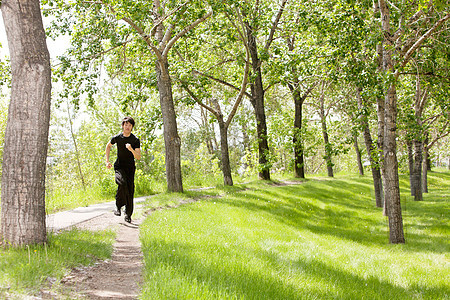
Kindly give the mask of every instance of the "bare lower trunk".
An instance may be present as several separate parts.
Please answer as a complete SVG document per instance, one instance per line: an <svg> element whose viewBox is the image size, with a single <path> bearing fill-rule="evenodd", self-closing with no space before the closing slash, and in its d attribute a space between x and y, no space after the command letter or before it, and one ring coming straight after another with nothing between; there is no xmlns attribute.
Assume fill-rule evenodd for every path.
<svg viewBox="0 0 450 300"><path fill-rule="evenodd" d="M423 163L422 170L423 174L422 179L422 189L423 193L428 193L427 177L428 167L428 150L425 145L423 153Z"/></svg>
<svg viewBox="0 0 450 300"><path fill-rule="evenodd" d="M1 6L11 57L11 71L12 75L11 90L11 98L5 135L1 195L1 238L8 245L18 246L39 243L45 243L47 239L45 217L45 175L50 114L51 80L50 58L46 44L46 39L40 11L40 2L36 0L3 0Z"/></svg>
<svg viewBox="0 0 450 300"><path fill-rule="evenodd" d="M72 117L70 113L70 106L68 98L67 101L67 105L68 119L72 140L74 144L76 160L79 174L83 189L84 190L86 189L86 185L81 167L80 156L79 154L77 142L74 131L73 130Z"/></svg>
<svg viewBox="0 0 450 300"><path fill-rule="evenodd" d="M168 192L183 192L181 169L180 154L181 140L178 134L176 118L176 114L173 101L171 79L169 75L168 64L167 60L162 61L157 61L156 63L157 83L160 96L160 102L164 128L165 154L165 161L167 182Z"/></svg>
<svg viewBox="0 0 450 300"><path fill-rule="evenodd" d="M387 207L387 211L389 222L390 243L396 244L399 243L405 243L403 229L402 212L401 208L399 184L397 152L396 138L397 138L396 132L397 110L396 98L397 98L395 85L391 85L386 96L385 107L385 137L384 141L385 177L386 185L385 187L386 195L385 199Z"/></svg>
<svg viewBox="0 0 450 300"><path fill-rule="evenodd" d="M298 178L305 178L304 163L303 145L302 134L302 107L304 100L301 96L299 92L295 90L291 86L291 91L293 95L295 105L294 126L293 140L294 150L294 176Z"/></svg>
<svg viewBox="0 0 450 300"><path fill-rule="evenodd" d="M384 120L385 105L384 101L381 97L377 97L377 103L378 137L377 146L379 151L378 158L380 168L382 191L381 189L381 194L382 200L381 198L383 209L383 215L387 217L387 208L385 198L384 187L386 186L384 172L385 174L385 166L383 150L384 148L384 141L385 119ZM378 43L376 47L378 62L378 70L382 71L383 52L383 48L382 43ZM379 13L379 8L378 3L376 0L375 3L377 7L376 12Z"/></svg>
<svg viewBox="0 0 450 300"><path fill-rule="evenodd" d="M364 138L369 158L374 187L375 199L376 207L383 207L383 183L381 174L380 163L376 162L373 156L378 155L376 147L373 142L368 126L364 127Z"/></svg>
<svg viewBox="0 0 450 300"><path fill-rule="evenodd" d="M212 135L213 137L214 133L211 133L210 125L208 121L208 117L207 110L206 110L201 106L200 105L201 115L202 125L203 125L205 132L205 143L207 147L209 155L210 154L214 154L214 148L212 140Z"/></svg>
<svg viewBox="0 0 450 300"><path fill-rule="evenodd" d="M411 140L409 139L407 139L406 144L407 148L408 162L409 176L410 186L410 190L411 196L414 196L414 187L413 183L414 167L414 161L413 148L413 144Z"/></svg>
<svg viewBox="0 0 450 300"><path fill-rule="evenodd" d="M242 125L243 143L245 154L244 168L246 171L248 167L252 168L253 167L251 157L250 159L251 150L250 139L247 132L248 129L246 124L243 121Z"/></svg>
<svg viewBox="0 0 450 300"><path fill-rule="evenodd" d="M333 171L332 154L332 147L329 141L328 133L326 123L325 115L323 107L323 101L319 112L321 120L322 132L325 148L325 158L327 165L328 178L329 177L334 177Z"/></svg>
<svg viewBox="0 0 450 300"><path fill-rule="evenodd" d="M220 130L221 144L221 157L222 169L224 180L224 185L232 186L233 184L229 155L228 141L227 134L227 128L224 121L222 115L218 120Z"/></svg>
<svg viewBox="0 0 450 300"><path fill-rule="evenodd" d="M414 200L417 201L421 201L423 200L422 187L422 177L423 147L423 143L420 141L415 140L414 143L414 158L413 173L411 185L411 191L413 192Z"/></svg>
<svg viewBox="0 0 450 300"><path fill-rule="evenodd" d="M383 185L380 168L379 157L377 147L373 142L371 134L369 128L368 120L366 115L362 115L360 118L360 122L362 127L365 145L371 167L372 176L373 180L375 197L377 207L383 207ZM361 94L361 89L357 88L356 95L358 106L361 111L365 111L365 106L362 99Z"/></svg>
<svg viewBox="0 0 450 300"><path fill-rule="evenodd" d="M259 178L265 180L270 180L270 169L271 167L269 159L269 155L270 153L268 143L267 128L264 101L264 90L262 82L261 61L258 56L258 51L256 39L253 31L250 25L246 23L247 27L247 34L249 50L252 60L252 71L254 78L251 82L251 103L254 109L256 119L257 127L258 150L259 158Z"/></svg>
<svg viewBox="0 0 450 300"><path fill-rule="evenodd" d="M353 137L354 141L354 147L357 158L357 162L359 171L359 175L363 176L364 175L364 171L362 163L361 154L358 143L358 138L356 134L355 133Z"/></svg>

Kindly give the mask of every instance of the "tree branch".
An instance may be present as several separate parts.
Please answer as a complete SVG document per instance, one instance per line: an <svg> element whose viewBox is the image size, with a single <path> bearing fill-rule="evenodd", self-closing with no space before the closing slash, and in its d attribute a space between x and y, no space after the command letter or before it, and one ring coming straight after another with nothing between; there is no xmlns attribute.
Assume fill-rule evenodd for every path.
<svg viewBox="0 0 450 300"><path fill-rule="evenodd" d="M219 113L211 107L203 103L191 90L188 86L188 85L183 83L182 86L186 91L192 98L197 103L201 106L208 110L209 111L217 117L219 116Z"/></svg>
<svg viewBox="0 0 450 300"><path fill-rule="evenodd" d="M273 40L274 34L280 20L286 4L287 0L283 0L283 1L275 19L272 25L268 39L266 43L265 49L267 52Z"/></svg>
<svg viewBox="0 0 450 300"><path fill-rule="evenodd" d="M244 73L244 75L239 93L234 106L229 115L227 120L225 124L225 128L228 128L234 116L235 115L244 95L245 95L246 91L246 87L248 82L248 76L250 65L249 60L250 62L250 57L249 59L250 54L247 47L245 47L246 51L246 63Z"/></svg>
<svg viewBox="0 0 450 300"><path fill-rule="evenodd" d="M162 18L161 17L155 25L154 23L154 25L150 31L151 35L154 35L156 30L159 25L169 17L175 13L176 12L180 10L190 2L188 1L186 1L186 2L182 4L178 7L174 9Z"/></svg>
<svg viewBox="0 0 450 300"><path fill-rule="evenodd" d="M171 48L175 43L175 42L183 36L188 32L194 28L199 24L204 21L208 18L213 14L213 11L211 10L202 17L198 19L194 22L188 26L186 27L170 40L164 49L162 56L167 56L168 53Z"/></svg>
<svg viewBox="0 0 450 300"><path fill-rule="evenodd" d="M134 21L126 17L123 17L122 20L129 24L144 40L148 46L152 49L156 56L157 56L158 60L162 60L162 58L161 54L157 48L153 45L149 37L142 28L135 23L134 22Z"/></svg>
<svg viewBox="0 0 450 300"><path fill-rule="evenodd" d="M231 88L235 90L240 91L240 88L237 87L221 79L216 78L210 75L204 73L197 70L193 70L193 73L196 74L206 77L212 80L222 84ZM248 97L250 98L252 96L247 93L247 92L243 93Z"/></svg>
<svg viewBox="0 0 450 300"><path fill-rule="evenodd" d="M434 146L435 143L440 139L450 134L450 131L445 129L448 127L449 123L450 122L446 122L444 125L442 132L442 134L437 136L436 137L432 142L427 145L428 150L429 149Z"/></svg>
<svg viewBox="0 0 450 300"><path fill-rule="evenodd" d="M431 36L434 31L442 24L450 18L450 13L449 13L433 25L433 27L431 28L416 41L406 53L404 57L404 59L399 69L396 70L395 75L394 73L395 78L398 78L399 74L398 70L404 67L409 61L409 60L413 54L422 43L430 36Z"/></svg>

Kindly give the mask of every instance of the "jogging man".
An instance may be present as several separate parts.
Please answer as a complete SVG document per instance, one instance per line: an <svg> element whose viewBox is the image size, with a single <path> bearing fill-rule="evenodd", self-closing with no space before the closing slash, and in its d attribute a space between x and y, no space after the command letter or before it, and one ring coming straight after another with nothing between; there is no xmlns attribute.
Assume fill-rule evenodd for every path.
<svg viewBox="0 0 450 300"><path fill-rule="evenodd" d="M121 208L125 205L125 221L131 224L131 217L133 210L134 185L135 165L135 159L139 160L141 158L140 141L135 135L131 133L135 123L134 119L130 117L125 117L122 121L122 133L115 136L107 143L105 151L106 153L106 166L109 170L113 166L109 160L112 145L117 144L117 158L114 164L115 176L115 181L118 185L115 200L116 198L116 209L114 213L117 217L121 215Z"/></svg>

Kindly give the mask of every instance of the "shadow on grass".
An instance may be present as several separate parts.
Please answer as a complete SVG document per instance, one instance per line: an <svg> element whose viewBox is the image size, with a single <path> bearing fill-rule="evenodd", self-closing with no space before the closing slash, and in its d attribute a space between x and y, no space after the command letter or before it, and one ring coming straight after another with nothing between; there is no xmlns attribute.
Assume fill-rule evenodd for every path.
<svg viewBox="0 0 450 300"><path fill-rule="evenodd" d="M382 208L376 208L370 192L370 180L361 178L353 179L349 182L341 180L329 180L325 182L316 182L312 181L299 185L272 187L265 189L251 190L238 193L216 200L228 205L273 215L281 222L298 229L306 229L317 234L334 236L342 239L346 239L367 245L374 245L383 246L389 243L388 226L387 218L382 215ZM447 210L445 200L435 201L431 205L421 202L402 204L407 210L404 214L404 228L406 239L405 250L418 251L429 251L441 253L446 253L450 249L442 241L446 234L427 235L426 231L434 230L448 232L448 225L442 219L442 211ZM416 231L424 233L417 234ZM426 226L422 226L425 222Z"/></svg>
<svg viewBox="0 0 450 300"><path fill-rule="evenodd" d="M242 252L253 252L253 249L242 250L234 252L227 249L220 249L220 261L206 262L195 258L198 250L186 244L176 243L168 243L163 240L154 240L150 244L144 245L145 253L147 269L147 280L151 280L152 276L161 270L175 270L170 274L164 274L170 277L169 281L173 280L175 285L184 280L187 285L191 283L201 283L204 287L225 299L366 299L386 299L387 294L392 299L411 299L419 290L426 299L426 294L434 295L445 293L441 289L430 289L422 292L419 287L407 289L385 282L373 277L363 278L335 269L316 260L280 261L280 257L269 252L260 251L252 255L264 261L268 265L274 265L277 272L266 272L252 268L251 264L235 266L231 263L235 260L248 261L248 257L235 257ZM165 295L171 295L173 289L177 290L177 286L161 284L155 288ZM185 299L182 295L177 295L179 299ZM209 245L213 249L218 245ZM217 267L223 262L224 267ZM278 276L277 271L284 274Z"/></svg>

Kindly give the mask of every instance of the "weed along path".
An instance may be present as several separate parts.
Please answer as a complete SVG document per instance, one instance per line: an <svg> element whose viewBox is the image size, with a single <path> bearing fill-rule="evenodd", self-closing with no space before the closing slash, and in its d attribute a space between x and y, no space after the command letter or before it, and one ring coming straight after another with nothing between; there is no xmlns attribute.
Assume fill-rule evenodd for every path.
<svg viewBox="0 0 450 300"><path fill-rule="evenodd" d="M117 235L113 247L113 253L110 260L101 261L92 266L75 268L59 282L59 286L48 290L41 290L41 299L114 299L129 300L138 298L143 281L142 277L143 259L139 237L139 226L145 217L155 210L175 208L181 205L195 201L191 199L187 200L179 199L172 205L154 208L144 211L141 203L148 197L135 198L135 213L131 223L124 222L124 216L114 216L113 211L116 203L110 202L76 209L47 217L48 230L55 231L76 228L83 230L96 231L101 231L109 229L117 230Z"/></svg>
<svg viewBox="0 0 450 300"><path fill-rule="evenodd" d="M125 222L122 217L116 217L111 213L100 216L76 227L92 230L99 227L103 227L112 220L119 220L117 235L112 256L110 260L104 261L89 267L75 269L61 281L64 290L69 293L70 299L137 299L142 283L142 255L139 238L139 227L141 220L133 220L131 224Z"/></svg>
<svg viewBox="0 0 450 300"><path fill-rule="evenodd" d="M99 212L96 216L92 217L88 212L92 209L86 208L87 214L86 220L80 218L75 225L73 222L69 227L74 227L85 230L96 231L110 229L117 230L117 234L111 259L99 262L92 266L76 268L71 271L67 276L62 279L56 292L52 291L42 291L42 299L137 299L142 283L142 263L143 259L139 237L139 225L141 224L143 217L139 219L133 219L131 223L124 222L123 213L120 217L113 214L114 205L105 204L105 212ZM136 204L135 213L137 217L142 215L142 209ZM50 224L50 227L57 228L61 225Z"/></svg>

